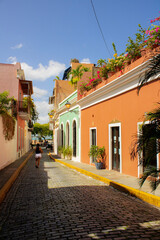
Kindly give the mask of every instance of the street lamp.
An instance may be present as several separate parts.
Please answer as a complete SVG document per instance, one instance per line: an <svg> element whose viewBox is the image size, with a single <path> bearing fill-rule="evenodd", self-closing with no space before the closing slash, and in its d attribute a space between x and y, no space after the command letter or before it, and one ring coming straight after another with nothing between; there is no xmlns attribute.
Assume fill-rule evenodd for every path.
<svg viewBox="0 0 160 240"><path fill-rule="evenodd" d="M65 105L68 110L69 110L69 109L71 105L71 104L68 100Z"/></svg>

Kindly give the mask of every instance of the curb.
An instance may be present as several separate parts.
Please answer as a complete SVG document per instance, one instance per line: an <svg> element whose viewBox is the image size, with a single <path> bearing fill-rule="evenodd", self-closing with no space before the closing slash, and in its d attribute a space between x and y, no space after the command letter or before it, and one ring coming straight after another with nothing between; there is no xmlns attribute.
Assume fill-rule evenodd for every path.
<svg viewBox="0 0 160 240"><path fill-rule="evenodd" d="M22 169L26 164L31 156L32 156L33 152L31 152L28 156L21 164L13 174L10 178L0 190L0 204L1 204L5 197L7 193L16 179L20 173Z"/></svg>
<svg viewBox="0 0 160 240"><path fill-rule="evenodd" d="M70 164L64 162L60 160L56 159L49 153L48 155L49 155L51 159L62 164L79 172L85 175L93 178L94 179L101 181L105 183L109 186L111 186L116 189L122 192L129 194L138 198L144 201L157 207L160 207L160 197L152 195L152 194L144 192L140 190L138 190L116 182L101 176L95 174L80 168L74 166Z"/></svg>

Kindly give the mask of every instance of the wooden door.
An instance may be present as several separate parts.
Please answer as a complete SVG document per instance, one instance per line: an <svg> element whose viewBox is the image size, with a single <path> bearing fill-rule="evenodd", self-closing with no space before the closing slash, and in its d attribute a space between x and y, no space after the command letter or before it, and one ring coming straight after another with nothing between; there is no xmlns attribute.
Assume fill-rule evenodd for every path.
<svg viewBox="0 0 160 240"><path fill-rule="evenodd" d="M120 171L120 140L119 131L119 127L112 127L112 169L117 170L115 171Z"/></svg>

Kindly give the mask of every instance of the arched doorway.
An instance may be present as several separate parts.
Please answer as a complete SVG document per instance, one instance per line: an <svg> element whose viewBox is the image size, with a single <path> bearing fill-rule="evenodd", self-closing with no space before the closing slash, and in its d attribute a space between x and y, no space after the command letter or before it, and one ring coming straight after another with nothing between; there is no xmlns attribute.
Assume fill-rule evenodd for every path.
<svg viewBox="0 0 160 240"><path fill-rule="evenodd" d="M66 127L66 145L69 146L69 141L70 143L69 139L70 135L69 137L70 133L69 135L69 122L67 122Z"/></svg>
<svg viewBox="0 0 160 240"><path fill-rule="evenodd" d="M77 151L76 150L77 146L76 135L76 122L74 119L73 124L73 156L76 157Z"/></svg>
<svg viewBox="0 0 160 240"><path fill-rule="evenodd" d="M64 136L63 131L63 124L61 124L61 146L64 146L64 139L63 134Z"/></svg>

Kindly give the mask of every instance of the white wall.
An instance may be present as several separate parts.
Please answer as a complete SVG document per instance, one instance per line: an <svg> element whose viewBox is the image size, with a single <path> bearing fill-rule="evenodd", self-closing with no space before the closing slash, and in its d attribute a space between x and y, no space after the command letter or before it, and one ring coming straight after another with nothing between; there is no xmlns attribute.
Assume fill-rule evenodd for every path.
<svg viewBox="0 0 160 240"><path fill-rule="evenodd" d="M5 167L16 160L17 154L16 156L17 150L17 121L15 127L15 131L14 138L11 140L10 141L6 140L3 134L3 127L2 118L0 115L0 169L4 168Z"/></svg>

